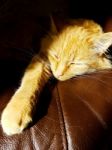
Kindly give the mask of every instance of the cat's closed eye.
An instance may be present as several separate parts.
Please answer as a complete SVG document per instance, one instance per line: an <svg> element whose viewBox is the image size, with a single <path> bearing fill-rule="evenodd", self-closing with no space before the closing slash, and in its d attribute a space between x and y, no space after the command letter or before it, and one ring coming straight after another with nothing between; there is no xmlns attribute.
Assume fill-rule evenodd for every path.
<svg viewBox="0 0 112 150"><path fill-rule="evenodd" d="M84 63L80 62L70 62L70 65L82 65Z"/></svg>
<svg viewBox="0 0 112 150"><path fill-rule="evenodd" d="M59 56L58 55L54 55L54 59L58 61L59 61Z"/></svg>
<svg viewBox="0 0 112 150"><path fill-rule="evenodd" d="M53 53L52 52L51 56L54 60L59 61L59 56L57 54Z"/></svg>

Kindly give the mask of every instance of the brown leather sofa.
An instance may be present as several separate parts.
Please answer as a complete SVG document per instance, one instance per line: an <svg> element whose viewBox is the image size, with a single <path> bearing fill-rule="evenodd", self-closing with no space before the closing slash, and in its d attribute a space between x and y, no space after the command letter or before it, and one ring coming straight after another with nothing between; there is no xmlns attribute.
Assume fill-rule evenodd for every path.
<svg viewBox="0 0 112 150"><path fill-rule="evenodd" d="M5 135L2 130L2 128L0 125L0 150L68 150L112 150L112 70L108 70L91 74L77 77L64 82L59 82L57 83L52 80L47 84L40 97L39 105L38 103L37 107L37 111L34 117L34 122L22 133L17 135L9 136ZM20 5L18 5L17 10L13 9L8 9L11 13L6 13L1 15L0 26L0 114L10 99L15 90L18 86L22 75L24 70L27 65L33 54L32 47L34 51L38 48L37 41L40 37L41 30L40 26L38 26L36 18L29 15L30 17L21 18L21 15L16 17ZM106 22L105 30L112 30L111 22L111 18L107 24ZM7 8L12 8L12 4L7 1L11 6ZM11 12L15 12L14 16Z"/></svg>
<svg viewBox="0 0 112 150"><path fill-rule="evenodd" d="M65 82L60 82L52 88L51 83L50 83L42 94L38 108L33 125L27 129L21 134L18 135L8 136L4 134L0 126L0 149L3 150L39 150L68 150L66 149L73 150L111 150L112 148L111 132L112 110L112 71L104 71L99 73L95 73L91 75L72 79ZM15 85L11 85L0 90L0 111L1 113L14 91Z"/></svg>

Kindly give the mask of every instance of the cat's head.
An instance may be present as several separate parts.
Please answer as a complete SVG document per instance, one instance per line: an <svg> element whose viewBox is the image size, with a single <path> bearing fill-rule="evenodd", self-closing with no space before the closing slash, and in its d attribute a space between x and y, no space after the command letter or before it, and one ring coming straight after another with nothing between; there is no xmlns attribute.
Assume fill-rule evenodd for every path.
<svg viewBox="0 0 112 150"><path fill-rule="evenodd" d="M109 47L112 43L112 32L108 32L110 33L102 33L101 35L94 37L91 38L93 39L83 39L83 38L78 40L77 37L75 38L71 35L67 40L67 36L63 35L66 37L57 37L54 47L54 50L51 51L52 54L51 59L51 68L54 76L59 80L63 81L71 78L77 75L81 75L83 74L92 72L97 70L104 69L112 68L110 61L106 58L105 52L107 51Z"/></svg>

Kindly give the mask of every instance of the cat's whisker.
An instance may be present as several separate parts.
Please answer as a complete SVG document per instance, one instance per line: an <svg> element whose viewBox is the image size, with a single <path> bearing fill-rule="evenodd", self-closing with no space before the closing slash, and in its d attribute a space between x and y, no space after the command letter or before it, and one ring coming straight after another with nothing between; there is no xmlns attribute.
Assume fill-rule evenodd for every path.
<svg viewBox="0 0 112 150"><path fill-rule="evenodd" d="M107 47L107 54L110 50L109 47L108 49Z"/></svg>
<svg viewBox="0 0 112 150"><path fill-rule="evenodd" d="M108 47L106 51L108 53L110 53L110 49ZM111 44L111 46L112 46L112 45Z"/></svg>
<svg viewBox="0 0 112 150"><path fill-rule="evenodd" d="M46 29L39 24L39 27L44 31L47 36L49 36L49 38L53 39L52 35L49 30L48 32L47 29Z"/></svg>
<svg viewBox="0 0 112 150"><path fill-rule="evenodd" d="M28 56L32 57L36 54L35 53L32 49L26 49L18 48L14 48L16 49L27 54L28 54Z"/></svg>

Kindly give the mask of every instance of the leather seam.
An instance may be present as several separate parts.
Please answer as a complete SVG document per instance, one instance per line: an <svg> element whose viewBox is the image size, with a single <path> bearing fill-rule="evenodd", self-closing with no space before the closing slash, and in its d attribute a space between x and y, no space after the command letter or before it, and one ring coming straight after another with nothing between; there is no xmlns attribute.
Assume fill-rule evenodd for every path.
<svg viewBox="0 0 112 150"><path fill-rule="evenodd" d="M33 150L36 150L34 143L32 131L31 132L32 128L31 127L30 132L30 141L32 142L32 146Z"/></svg>
<svg viewBox="0 0 112 150"><path fill-rule="evenodd" d="M66 130L64 118L62 106L61 104L59 91L58 86L56 86L57 94L56 93L57 97L56 95L56 100L58 111L59 121L61 130L61 134L62 138L63 148L67 150L68 148L67 136L66 135ZM64 143L65 141L65 145Z"/></svg>

